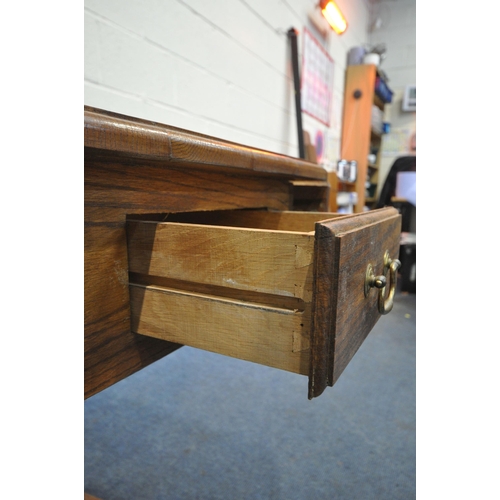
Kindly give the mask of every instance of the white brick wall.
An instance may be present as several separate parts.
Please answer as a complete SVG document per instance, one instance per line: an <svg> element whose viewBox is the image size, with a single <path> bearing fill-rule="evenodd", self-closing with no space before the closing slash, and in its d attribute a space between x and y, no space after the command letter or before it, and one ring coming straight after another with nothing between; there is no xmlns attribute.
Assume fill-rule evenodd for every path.
<svg viewBox="0 0 500 500"><path fill-rule="evenodd" d="M409 135L416 131L416 112L403 112L401 109L404 89L406 84L416 84L416 0L380 0L373 9L373 18L379 17L382 23L380 29L374 30L369 37L370 43L385 43L387 48L386 59L382 62L381 67L387 74L389 78L389 86L394 92L393 102L387 106L386 118L391 124L392 133L408 131ZM380 189L396 157L409 153L393 154L388 154L387 148L382 157L379 182ZM382 145L383 149L385 140L390 136L386 136Z"/></svg>
<svg viewBox="0 0 500 500"><path fill-rule="evenodd" d="M303 117L304 128L313 135L320 129L332 139L329 155L332 162L338 160L345 67L348 51L352 46L364 44L368 38L369 10L365 0L337 1L349 21L348 31L340 37L333 33L324 41L307 18L317 1L310 0L85 0L85 104L164 123L260 148L294 156L298 154L294 96L289 44L286 33L291 26L302 32L304 27L310 29L334 59L334 105L330 129L308 116ZM302 39L299 34L299 53L302 49Z"/></svg>

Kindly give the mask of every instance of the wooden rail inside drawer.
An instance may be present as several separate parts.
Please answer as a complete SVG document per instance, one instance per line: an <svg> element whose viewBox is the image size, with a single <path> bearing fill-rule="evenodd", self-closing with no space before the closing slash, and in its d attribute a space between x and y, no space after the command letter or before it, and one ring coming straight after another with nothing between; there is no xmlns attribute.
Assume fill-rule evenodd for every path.
<svg viewBox="0 0 500 500"><path fill-rule="evenodd" d="M138 333L210 351L309 376L311 385L311 350L316 279L315 253L317 249L315 226L319 220L345 218L339 214L302 212L273 212L253 210L172 214L159 217L163 220L128 220L127 227L132 332ZM320 385L334 385L331 374ZM310 397L318 395L310 387ZM331 358L333 353L325 353L326 358ZM334 289L325 293L331 295Z"/></svg>

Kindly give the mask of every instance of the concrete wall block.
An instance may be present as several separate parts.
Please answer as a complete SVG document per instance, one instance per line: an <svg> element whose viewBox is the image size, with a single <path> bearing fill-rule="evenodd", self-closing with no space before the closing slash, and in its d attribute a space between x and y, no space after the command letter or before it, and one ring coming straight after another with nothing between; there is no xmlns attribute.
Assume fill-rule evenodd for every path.
<svg viewBox="0 0 500 500"><path fill-rule="evenodd" d="M220 79L204 70L202 68L196 67L187 62L179 61L178 86L179 94L176 103L178 107L194 115L221 121L225 120L227 116L226 109L226 104L228 88L227 84Z"/></svg>
<svg viewBox="0 0 500 500"><path fill-rule="evenodd" d="M339 80L336 75L344 75L347 63L347 55L345 51L338 46L338 44L333 44L334 48L329 50L330 55L334 61L334 84L338 89L343 88L343 84L338 88L339 82L344 80L343 78Z"/></svg>
<svg viewBox="0 0 500 500"><path fill-rule="evenodd" d="M179 69L179 80L178 85L179 93L177 105L186 112L205 119L250 132L254 130L267 137L280 140L280 131L282 124L284 111L277 106L247 92L229 82L222 82L211 74L181 61Z"/></svg>
<svg viewBox="0 0 500 500"><path fill-rule="evenodd" d="M395 91L404 89L407 84L415 84L415 68L410 67L406 68L392 68L389 76L391 81L389 82L391 90Z"/></svg>
<svg viewBox="0 0 500 500"><path fill-rule="evenodd" d="M153 39L163 34L171 38L173 42L175 37L180 36L195 24L193 14L177 1L173 0L166 1L160 0L85 0L85 8L108 20L139 35Z"/></svg>
<svg viewBox="0 0 500 500"><path fill-rule="evenodd" d="M279 68L281 64L280 38L285 36L277 33L277 29L270 25L265 16L258 13L253 7L252 2L217 0L209 2L201 0L189 1L189 6L200 14L206 21L211 23L229 38L244 48L249 54L253 54L263 60L273 69Z"/></svg>
<svg viewBox="0 0 500 500"><path fill-rule="evenodd" d="M393 0L381 0L374 8L374 17L380 17L384 25L383 30L392 30L393 26L399 25L400 26L415 24L416 18L416 0L399 0L396 2Z"/></svg>
<svg viewBox="0 0 500 500"><path fill-rule="evenodd" d="M233 115L232 122L226 123L206 117L206 127L203 133L243 144L248 146L276 152L282 154L291 154L295 156L297 148L296 143L295 117L283 112L280 117L265 108L257 109L244 109L250 104L240 101L228 102L228 112ZM238 113L242 113L237 120L233 117Z"/></svg>
<svg viewBox="0 0 500 500"><path fill-rule="evenodd" d="M284 121L289 120L289 114L284 110L280 109L274 105L271 105L253 96L244 93L234 88L232 93L228 91L224 103L226 105L224 122L229 124L231 121L237 125L243 130L250 131L254 131L258 134L277 141L281 141L282 137L281 131Z"/></svg>
<svg viewBox="0 0 500 500"><path fill-rule="evenodd" d="M391 25L391 29L388 29L382 32L374 33L372 40L376 43L382 42L386 44L388 51L394 48L411 45L416 45L416 24L410 25Z"/></svg>
<svg viewBox="0 0 500 500"><path fill-rule="evenodd" d="M416 45L408 45L406 49L406 52L404 60L405 62L405 66L410 67L412 67L413 71L416 72Z"/></svg>
<svg viewBox="0 0 500 500"><path fill-rule="evenodd" d="M406 60L408 51L407 47L403 46L396 46L394 47L388 47L387 51L385 55L385 59L380 63L380 68L386 72L390 80L389 83L389 87L391 87L392 81L392 70L395 68L400 68L406 65Z"/></svg>
<svg viewBox="0 0 500 500"><path fill-rule="evenodd" d="M102 41L101 46L101 55L102 67L101 72L103 84L136 95L156 98L160 95L167 96L169 104L176 104L177 86L177 81L179 70L177 59L154 46L143 39L105 24L101 24Z"/></svg>
<svg viewBox="0 0 500 500"><path fill-rule="evenodd" d="M175 55L178 59L188 61L219 76L222 81L229 81L271 102L279 103L282 93L282 79L286 66L286 37L281 38L281 44L274 44L277 53L281 52L280 69L273 67L261 58L251 53L237 41L231 38L212 26L181 4L173 3L173 12L156 11L156 16L150 20L141 8L134 11L120 11L117 21L131 37L136 33L138 44L142 38L144 42L152 42L151 45L158 44L158 51L163 47L167 54ZM124 44L121 52L130 52L133 58L134 47ZM112 15L105 9L102 15ZM107 45L113 41L106 40ZM274 36L276 40L280 41L279 37ZM119 70L120 78L123 74ZM121 31L117 25L116 30Z"/></svg>
<svg viewBox="0 0 500 500"><path fill-rule="evenodd" d="M285 34L292 26L300 30L305 22L304 18L301 18L295 11L297 2L294 0L289 0L285 2L282 0L240 0L247 4L248 8L253 10L258 16L262 18L277 31L283 34ZM303 3L303 0L299 0L299 3Z"/></svg>
<svg viewBox="0 0 500 500"><path fill-rule="evenodd" d="M145 118L144 113L143 101L135 96L116 91L110 88L99 85L86 81L84 84L84 101L87 105L113 112L124 114L131 116Z"/></svg>
<svg viewBox="0 0 500 500"><path fill-rule="evenodd" d="M207 134L209 127L206 119L194 115L183 110L178 109L147 100L142 105L143 118L150 120L203 134Z"/></svg>
<svg viewBox="0 0 500 500"><path fill-rule="evenodd" d="M263 99L279 104L282 90L283 80L286 75L280 70L271 67L259 58L250 54L239 45L230 40L219 32L214 29L206 39L207 46L211 47L211 50L203 62L204 66L211 72L249 92L259 96ZM280 66L285 66L284 56ZM283 46L283 54L287 48Z"/></svg>
<svg viewBox="0 0 500 500"><path fill-rule="evenodd" d="M87 0L86 5L91 4L90 10L107 19L113 25L147 40L161 47L166 51L202 66L213 48L205 42L206 37L214 28L210 26L183 5L175 1L164 2L157 0L144 0L144 2L107 0L102 2L96 2Z"/></svg>
<svg viewBox="0 0 500 500"><path fill-rule="evenodd" d="M271 151L281 154L286 154L288 147L288 145L258 134L234 128L224 124L212 122L213 123L208 124L208 135L221 138L253 148Z"/></svg>
<svg viewBox="0 0 500 500"><path fill-rule="evenodd" d="M100 52L100 29L99 22L94 18L86 13L84 16L84 55L85 59L84 72L84 77L95 82L101 82L101 74L102 62Z"/></svg>

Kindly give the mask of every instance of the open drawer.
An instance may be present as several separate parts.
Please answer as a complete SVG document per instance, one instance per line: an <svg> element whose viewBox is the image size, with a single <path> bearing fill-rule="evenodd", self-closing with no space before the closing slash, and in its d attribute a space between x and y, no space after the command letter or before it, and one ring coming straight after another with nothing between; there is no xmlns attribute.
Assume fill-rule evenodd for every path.
<svg viewBox="0 0 500 500"><path fill-rule="evenodd" d="M396 283L401 217L393 207L352 215L306 212L274 212L263 210L241 210L172 214L127 222L131 316L131 327L133 332L218 353L309 376L309 399L318 396L336 381L381 315L391 311Z"/></svg>

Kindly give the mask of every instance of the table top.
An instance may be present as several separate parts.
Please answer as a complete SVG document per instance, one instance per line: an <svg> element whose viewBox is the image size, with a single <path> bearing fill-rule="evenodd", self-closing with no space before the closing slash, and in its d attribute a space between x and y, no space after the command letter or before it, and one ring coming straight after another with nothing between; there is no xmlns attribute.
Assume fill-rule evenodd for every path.
<svg viewBox="0 0 500 500"><path fill-rule="evenodd" d="M85 106L85 147L162 161L167 165L182 165L186 167L207 168L212 169L218 167L223 169L243 172L247 171L258 174L268 174L274 176L283 176L288 178L326 180L327 176L326 170L316 164L304 160L235 143L198 133L142 119L130 117L91 107Z"/></svg>

